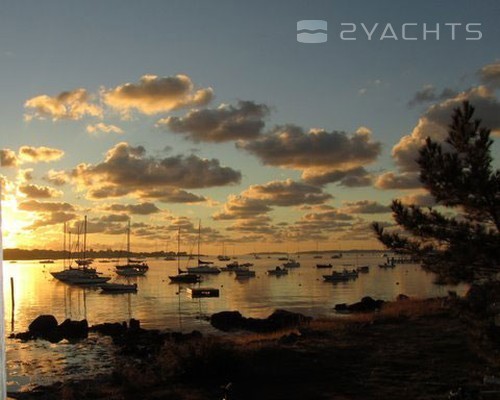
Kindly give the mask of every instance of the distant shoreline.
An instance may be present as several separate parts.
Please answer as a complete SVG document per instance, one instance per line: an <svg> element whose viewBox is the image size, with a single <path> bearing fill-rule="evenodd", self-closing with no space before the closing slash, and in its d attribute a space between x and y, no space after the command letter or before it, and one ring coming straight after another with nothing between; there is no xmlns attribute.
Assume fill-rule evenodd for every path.
<svg viewBox="0 0 500 400"><path fill-rule="evenodd" d="M63 259L67 258L67 251L57 250L49 250L37 249L29 250L28 249L4 249L3 259L7 261L14 260L32 260L55 259ZM350 250L341 250L331 249L333 250L313 251L306 251L287 253L291 255L300 255L342 253L363 253L378 253L383 254L389 252L386 250L360 250L356 249ZM86 257L95 259L116 258L123 258L126 256L124 251L113 251L111 250L97 251L86 251ZM130 255L132 257L146 257L150 258L170 256L178 256L175 252L156 251L158 252L135 252ZM288 254L285 252L251 252L253 253L239 254L236 256L249 256L258 255L262 256L279 255ZM193 257L215 257L216 255L199 254L201 255L192 254ZM187 257L189 253L181 252L179 257Z"/></svg>

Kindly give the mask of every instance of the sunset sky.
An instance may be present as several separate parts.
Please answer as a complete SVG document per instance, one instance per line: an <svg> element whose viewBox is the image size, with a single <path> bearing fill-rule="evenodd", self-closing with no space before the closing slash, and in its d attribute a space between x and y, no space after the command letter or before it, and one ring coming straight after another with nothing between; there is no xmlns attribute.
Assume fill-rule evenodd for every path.
<svg viewBox="0 0 500 400"><path fill-rule="evenodd" d="M52 1L6 1L0 13L0 136L4 247L61 249L64 221L75 232L84 215L88 215L89 244L93 249L123 248L126 222L131 217L134 250L174 250L177 227L182 228L186 252L201 220L205 253L220 254L223 241L228 252L285 251L324 249L379 248L368 226L373 220L392 223L389 205L392 198L432 206L431 198L419 186L415 157L424 137L443 138L452 110L468 98L495 137L500 137L499 1L481 1L479 7L470 1L427 2L255 1L132 1L76 2ZM328 20L328 42L320 44L297 43L296 21L307 19ZM356 23L355 40L340 40L341 23ZM466 23L480 23L481 40L467 40ZM439 24L439 41L432 33L423 41L423 23L433 29ZM401 29L408 22L417 40L403 40ZM389 22L397 38L379 40ZM458 23L453 41L448 23ZM364 27L373 33L369 41Z"/></svg>

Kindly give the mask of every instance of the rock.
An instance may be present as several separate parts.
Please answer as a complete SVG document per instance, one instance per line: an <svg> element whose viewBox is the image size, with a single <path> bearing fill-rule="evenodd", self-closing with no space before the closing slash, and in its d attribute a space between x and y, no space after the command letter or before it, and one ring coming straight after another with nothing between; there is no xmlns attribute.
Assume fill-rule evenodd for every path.
<svg viewBox="0 0 500 400"><path fill-rule="evenodd" d="M267 319L268 323L272 326L272 330L277 330L286 328L291 327L295 327L309 322L313 319L302 314L279 309L273 312Z"/></svg>
<svg viewBox="0 0 500 400"><path fill-rule="evenodd" d="M211 324L216 328L223 331L246 330L256 332L272 332L291 327L295 327L309 322L312 318L299 313L295 313L284 310L277 310L266 319L250 318L245 318L237 311L224 311L212 315L210 319Z"/></svg>
<svg viewBox="0 0 500 400"><path fill-rule="evenodd" d="M73 321L67 318L64 322L59 325L58 329L60 333L64 338L69 339L79 339L88 337L88 323L86 319L79 321Z"/></svg>
<svg viewBox="0 0 500 400"><path fill-rule="evenodd" d="M346 305L345 303L337 304L334 309L339 312L372 312L376 310L380 309L385 302L382 300L376 300L368 296L362 298L360 302L354 303L350 305Z"/></svg>
<svg viewBox="0 0 500 400"><path fill-rule="evenodd" d="M409 300L410 298L410 297L404 294L399 294L396 299L396 301L402 301Z"/></svg>
<svg viewBox="0 0 500 400"><path fill-rule="evenodd" d="M132 318L129 322L129 326L130 330L139 330L140 328L140 321Z"/></svg>
<svg viewBox="0 0 500 400"><path fill-rule="evenodd" d="M217 329L224 331L229 331L241 329L244 325L244 319L240 312L236 311L222 311L214 314L210 317L210 321L211 325Z"/></svg>
<svg viewBox="0 0 500 400"><path fill-rule="evenodd" d="M40 315L34 320L30 324L28 328L29 332L36 336L42 336L51 332L57 329L58 325L57 319L52 315Z"/></svg>
<svg viewBox="0 0 500 400"><path fill-rule="evenodd" d="M119 336L125 333L127 329L127 325L126 324L114 323L103 323L105 324L100 324L92 326L90 330L97 332L104 335L115 337L115 336Z"/></svg>

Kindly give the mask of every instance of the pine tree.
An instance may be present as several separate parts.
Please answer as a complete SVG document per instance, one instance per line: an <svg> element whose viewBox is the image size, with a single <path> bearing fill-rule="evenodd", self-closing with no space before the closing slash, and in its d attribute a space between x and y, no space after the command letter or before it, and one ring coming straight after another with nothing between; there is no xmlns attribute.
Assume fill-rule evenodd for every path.
<svg viewBox="0 0 500 400"><path fill-rule="evenodd" d="M403 232L386 232L377 222L372 225L379 240L387 247L397 252L411 255L420 259L426 269L437 273L443 281L463 281L470 282L478 278L491 276L500 271L500 170L493 170L492 163L490 129L481 126L481 120L473 119L474 109L468 102L463 102L462 107L454 110L447 137L443 144L427 138L424 146L419 151L417 162L420 168L420 181L435 199L436 204L440 210L431 207L424 209L415 205L404 205L398 200L393 200L391 207L397 224L402 228Z"/></svg>

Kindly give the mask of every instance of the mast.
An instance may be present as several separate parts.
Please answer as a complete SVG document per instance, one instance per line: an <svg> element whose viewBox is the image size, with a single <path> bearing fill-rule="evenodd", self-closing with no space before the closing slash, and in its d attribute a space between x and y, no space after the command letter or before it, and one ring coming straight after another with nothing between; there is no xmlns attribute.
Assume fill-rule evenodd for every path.
<svg viewBox="0 0 500 400"><path fill-rule="evenodd" d="M128 222L127 237L127 257L129 260L131 256L130 251L130 237L131 223L129 218Z"/></svg>
<svg viewBox="0 0 500 400"><path fill-rule="evenodd" d="M66 261L67 263L66 254L66 238L67 224L68 223L64 222L63 227L63 257L64 255L63 264L63 268L66 268Z"/></svg>
<svg viewBox="0 0 500 400"><path fill-rule="evenodd" d="M198 247L197 251L198 255L198 266L200 266L200 247L201 229L201 220L199 220L198 233Z"/></svg>
<svg viewBox="0 0 500 400"><path fill-rule="evenodd" d="M177 245L177 259L178 273L180 273L180 230L181 230L179 226L178 230Z"/></svg>
<svg viewBox="0 0 500 400"><path fill-rule="evenodd" d="M86 258L86 244L87 226L87 217L85 214L84 221L84 231L83 248L83 255L82 259L85 260Z"/></svg>

